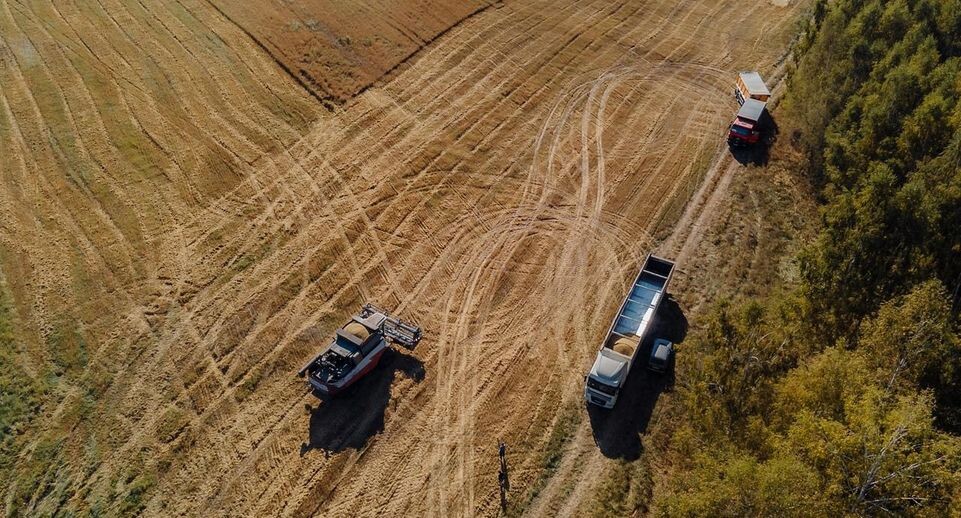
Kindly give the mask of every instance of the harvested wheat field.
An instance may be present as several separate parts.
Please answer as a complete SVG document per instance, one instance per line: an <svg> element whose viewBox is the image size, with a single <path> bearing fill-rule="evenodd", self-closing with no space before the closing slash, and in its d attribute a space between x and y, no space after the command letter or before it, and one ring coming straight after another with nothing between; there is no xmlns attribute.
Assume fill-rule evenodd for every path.
<svg viewBox="0 0 961 518"><path fill-rule="evenodd" d="M652 249L681 256L674 291L697 294L699 284L685 281L684 258L698 255L697 239L714 190L739 170L726 156L724 134L734 110L733 72L747 67L774 74L787 47L798 3L689 0L443 2L406 0L385 11L377 2L266 2L261 14L254 3L188 0L0 3L0 182L0 247L5 297L22 342L17 361L38 402L35 416L23 425L3 493L7 513L36 515L95 510L109 514L295 516L498 515L497 439L508 442L511 512L539 515L575 514L615 455L596 445L604 439L583 408L583 376L638 265ZM375 370L340 398L321 403L294 374L363 301L373 301L424 327L424 338L414 350L393 349ZM562 426L570 436L549 472L544 461Z"/></svg>

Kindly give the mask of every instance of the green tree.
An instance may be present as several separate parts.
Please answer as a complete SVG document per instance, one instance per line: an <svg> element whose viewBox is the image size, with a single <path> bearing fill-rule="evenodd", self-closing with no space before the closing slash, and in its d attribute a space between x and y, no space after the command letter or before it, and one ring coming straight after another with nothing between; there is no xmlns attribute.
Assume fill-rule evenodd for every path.
<svg viewBox="0 0 961 518"><path fill-rule="evenodd" d="M780 455L792 455L821 476L821 495L852 514L904 514L942 516L948 511L952 497L958 489L959 456L961 452L956 439L936 430L933 425L931 397L918 393L901 396L891 401L880 386L861 387L861 393L845 401L842 415L830 417L821 415L808 409L800 409L776 446Z"/></svg>
<svg viewBox="0 0 961 518"><path fill-rule="evenodd" d="M886 376L878 379L872 366L879 363L866 345L860 350L829 349L788 374L777 386L773 425L774 455L794 457L821 477L820 493L839 508L854 514L903 513L936 515L945 512L953 494L959 487L958 473L961 450L957 439L936 429L933 423L933 401L930 394L909 389L896 395ZM874 327L885 324L879 319ZM903 367L902 372L907 373L911 368Z"/></svg>
<svg viewBox="0 0 961 518"><path fill-rule="evenodd" d="M780 457L765 461L760 461L751 455L725 452L701 453L695 461L696 467L682 477L678 477L676 489L660 503L660 514L667 516L739 517L746 516L810 516L830 514L831 507L820 495L819 477L817 473L796 459L789 457Z"/></svg>
<svg viewBox="0 0 961 518"><path fill-rule="evenodd" d="M773 515L860 515L961 516L961 439L956 434L961 432L961 341L958 337L961 281L961 0L818 0L800 41L787 96L777 114L785 119L792 141L808 158L808 169L823 201L820 233L800 254L801 279L795 293L739 305L723 304L691 335L678 358L678 398L685 421L673 436L674 474L667 490L656 494L655 510L661 514L688 516Z"/></svg>
<svg viewBox="0 0 961 518"><path fill-rule="evenodd" d="M935 414L942 429L959 430L960 413L958 393L961 388L961 343L954 327L949 296L939 281L930 281L918 286L908 296L885 303L875 317L864 325L858 346L877 373L878 382L883 383L888 392L911 393L920 390L931 390L936 402Z"/></svg>

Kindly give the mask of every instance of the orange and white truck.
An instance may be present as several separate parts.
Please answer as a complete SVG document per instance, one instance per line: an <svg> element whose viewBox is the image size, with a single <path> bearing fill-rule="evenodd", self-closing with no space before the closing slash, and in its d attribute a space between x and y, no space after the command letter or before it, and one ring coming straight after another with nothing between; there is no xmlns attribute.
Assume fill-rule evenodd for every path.
<svg viewBox="0 0 961 518"><path fill-rule="evenodd" d="M729 145L733 147L750 146L763 141L762 137L768 126L769 118L766 107L766 103L770 98L771 94L760 75L756 72L739 72L736 82L734 95L740 106L735 118L729 129L728 140Z"/></svg>

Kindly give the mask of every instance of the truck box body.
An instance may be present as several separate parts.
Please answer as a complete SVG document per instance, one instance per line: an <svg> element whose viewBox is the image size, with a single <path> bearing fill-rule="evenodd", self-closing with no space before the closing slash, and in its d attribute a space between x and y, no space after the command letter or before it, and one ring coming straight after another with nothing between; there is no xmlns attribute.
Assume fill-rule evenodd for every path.
<svg viewBox="0 0 961 518"><path fill-rule="evenodd" d="M644 339L666 291L674 269L674 262L649 254L646 259L627 296L621 305L606 335L586 380L585 395L586 402L608 408L612 408L616 402L619 391L624 385L633 363L644 343Z"/></svg>
<svg viewBox="0 0 961 518"><path fill-rule="evenodd" d="M751 71L749 72L740 72L736 81L735 96L739 104L743 104L746 99L754 99L762 102L766 102L770 99L771 94L758 72Z"/></svg>

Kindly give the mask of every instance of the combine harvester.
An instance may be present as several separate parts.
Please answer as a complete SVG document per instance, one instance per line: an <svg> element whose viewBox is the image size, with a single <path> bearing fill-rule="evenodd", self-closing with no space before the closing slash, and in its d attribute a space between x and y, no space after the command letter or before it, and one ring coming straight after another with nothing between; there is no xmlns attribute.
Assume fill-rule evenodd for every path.
<svg viewBox="0 0 961 518"><path fill-rule="evenodd" d="M585 398L588 403L610 409L614 407L620 390L625 384L632 365L639 351L646 345L645 338L669 284L674 268L672 261L649 254L628 295L622 304L610 327L590 372L586 377ZM672 343L663 339L657 339L651 348L652 352L648 366L651 370L662 372L667 369L673 350Z"/></svg>
<svg viewBox="0 0 961 518"><path fill-rule="evenodd" d="M389 340L412 349L421 339L421 329L414 325L392 317L384 310L368 303L346 324L337 330L334 338L329 345L298 372L299 377L307 377L308 388L318 397L331 396L343 391L368 373L377 365L387 348Z"/></svg>

